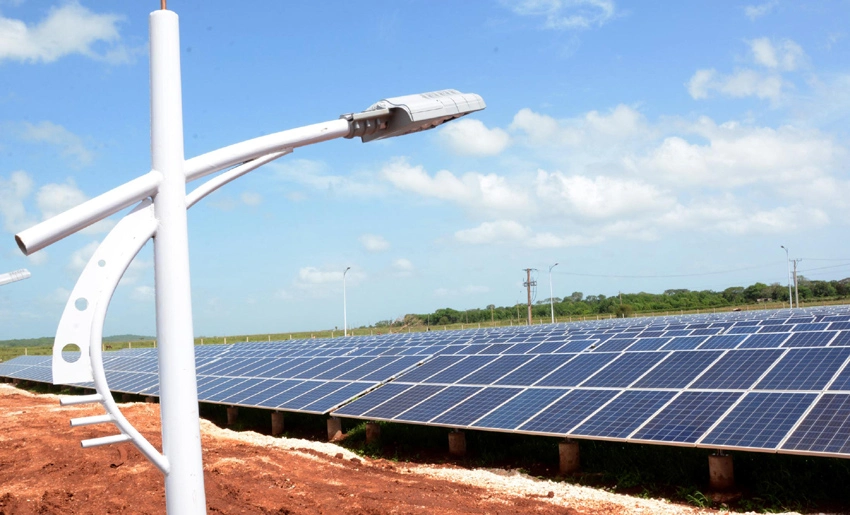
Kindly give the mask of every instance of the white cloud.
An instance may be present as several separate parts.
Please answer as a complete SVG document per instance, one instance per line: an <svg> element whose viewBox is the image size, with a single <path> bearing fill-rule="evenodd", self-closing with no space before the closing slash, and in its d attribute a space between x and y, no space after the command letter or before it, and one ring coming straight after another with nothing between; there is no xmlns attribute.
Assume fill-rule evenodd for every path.
<svg viewBox="0 0 850 515"><path fill-rule="evenodd" d="M66 304L71 294L71 291L61 287L58 287L47 295L44 300L52 304Z"/></svg>
<svg viewBox="0 0 850 515"><path fill-rule="evenodd" d="M549 29L563 30L568 29L584 29L603 25L612 19L616 13L616 8L613 0L503 0L505 4L511 7L515 13L524 16L540 16L545 17L545 27Z"/></svg>
<svg viewBox="0 0 850 515"><path fill-rule="evenodd" d="M290 300L294 298L294 296L288 291L284 289L279 289L274 293L275 298L282 300Z"/></svg>
<svg viewBox="0 0 850 515"><path fill-rule="evenodd" d="M422 196L453 201L471 209L502 213L522 211L529 209L527 194L511 186L504 177L493 174L468 173L458 177L446 170L439 171L432 177L420 166L411 166L406 161L398 159L385 166L381 172L382 176L399 190L412 192Z"/></svg>
<svg viewBox="0 0 850 515"><path fill-rule="evenodd" d="M155 288L151 286L142 285L134 287L130 295L130 298L137 301L150 301L155 299Z"/></svg>
<svg viewBox="0 0 850 515"><path fill-rule="evenodd" d="M249 206L256 206L262 203L263 197L259 193L251 192L243 192L240 196L240 200L245 204Z"/></svg>
<svg viewBox="0 0 850 515"><path fill-rule="evenodd" d="M583 116L562 120L557 120L551 117L534 112L526 108L519 111L514 117L510 127L513 131L521 131L527 136L525 143L534 146L554 145L586 149L609 149L613 145L620 145L643 141L654 136L654 130L647 124L644 116L637 110L629 106L621 104L605 113L593 110Z"/></svg>
<svg viewBox="0 0 850 515"><path fill-rule="evenodd" d="M454 152L461 155L484 156L491 156L499 154L510 144L510 137L507 132L499 128L489 129L478 119L464 118L444 126L438 133L441 140Z"/></svg>
<svg viewBox="0 0 850 515"><path fill-rule="evenodd" d="M775 44L768 38L758 38L749 42L755 63L771 69L777 69L783 71L793 71L799 68L804 62L806 58L805 52L798 44L791 40L786 39Z"/></svg>
<svg viewBox="0 0 850 515"><path fill-rule="evenodd" d="M34 223L27 213L24 202L30 195L34 186L33 178L24 171L14 171L7 180L0 175L0 214L3 218L3 229L11 233L15 233L29 226Z"/></svg>
<svg viewBox="0 0 850 515"><path fill-rule="evenodd" d="M743 69L729 75L718 74L715 70L698 70L691 78L687 85L690 96L696 100L708 98L712 90L728 96L739 98L751 96L778 102L782 96L783 82L780 76L773 74L764 74L751 69Z"/></svg>
<svg viewBox="0 0 850 515"><path fill-rule="evenodd" d="M97 241L93 241L71 253L68 266L69 270L76 272L81 272L94 254L101 243Z"/></svg>
<svg viewBox="0 0 850 515"><path fill-rule="evenodd" d="M643 214L672 206L675 200L653 186L639 181L600 176L593 178L577 175L569 176L559 172L550 173L540 169L535 180L537 197L547 205L546 212L567 214L589 219L607 219L636 214Z"/></svg>
<svg viewBox="0 0 850 515"><path fill-rule="evenodd" d="M770 209L763 209L749 205L742 199L727 194L720 197L703 199L688 206L678 206L660 218L659 222L664 226L679 230L690 230L695 229L719 232L737 236L759 234L784 234L804 228L810 229L828 224L830 218L823 210L799 205L777 207Z"/></svg>
<svg viewBox="0 0 850 515"><path fill-rule="evenodd" d="M371 173L355 173L344 176L331 174L326 163L307 159L293 159L291 160L271 163L267 166L275 171L275 175L279 180L304 186L314 190L357 198L371 198L385 195L385 186L375 180ZM303 195L289 193L289 199L298 201L303 199Z"/></svg>
<svg viewBox="0 0 850 515"><path fill-rule="evenodd" d="M35 266L39 266L45 264L49 260L49 256L46 250L43 249L35 253L31 254L27 256L28 262Z"/></svg>
<svg viewBox="0 0 850 515"><path fill-rule="evenodd" d="M59 147L62 155L71 159L75 164L80 166L90 164L93 159L93 154L84 144L81 138L60 125L48 121L44 121L37 124L24 122L21 136L24 140L38 142L45 142Z"/></svg>
<svg viewBox="0 0 850 515"><path fill-rule="evenodd" d="M598 235L588 237L583 235L575 234L563 237L547 232L534 234L530 229L513 220L500 220L491 222L485 222L474 228L455 231L454 238L461 243L476 245L490 245L494 244L505 245L509 244L535 248L562 248L587 245L600 242L605 238Z"/></svg>
<svg viewBox="0 0 850 515"><path fill-rule="evenodd" d="M42 214L43 219L51 218L86 201L87 197L76 185L71 178L64 184L59 184L53 183L42 186L36 195L36 199L37 205Z"/></svg>
<svg viewBox="0 0 850 515"><path fill-rule="evenodd" d="M773 0L755 5L748 5L744 7L744 13L750 20L754 20L758 18L766 15L770 13L778 4L778 0Z"/></svg>
<svg viewBox="0 0 850 515"><path fill-rule="evenodd" d="M407 259L403 258L399 258L392 263L392 267L400 274L408 274L412 273L415 269L415 267L411 261Z"/></svg>
<svg viewBox="0 0 850 515"><path fill-rule="evenodd" d="M390 246L389 242L385 240L382 236L371 234L364 234L359 237L359 240L366 250L370 252L382 252L388 250Z"/></svg>
<svg viewBox="0 0 850 515"><path fill-rule="evenodd" d="M70 1L61 6L51 8L46 18L35 25L28 25L23 21L0 16L0 62L7 60L30 62L52 62L62 57L73 54L80 54L91 58L113 62L120 62L128 58L130 52L121 47L118 23L123 20L123 16L111 14L96 14L74 1ZM106 50L101 49L106 44Z"/></svg>

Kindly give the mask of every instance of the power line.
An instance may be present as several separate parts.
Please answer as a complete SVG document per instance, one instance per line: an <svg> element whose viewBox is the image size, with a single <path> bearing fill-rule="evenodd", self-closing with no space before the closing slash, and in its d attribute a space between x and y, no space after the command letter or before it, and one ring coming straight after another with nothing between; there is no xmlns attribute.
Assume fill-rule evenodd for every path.
<svg viewBox="0 0 850 515"><path fill-rule="evenodd" d="M756 266L710 272L683 274L667 274L645 275L625 275L603 274L596 274L569 272L552 272L556 274L589 277L612 278L644 278L648 279L657 278L695 277L699 276L718 275L742 271L775 267L777 264L766 264Z"/></svg>

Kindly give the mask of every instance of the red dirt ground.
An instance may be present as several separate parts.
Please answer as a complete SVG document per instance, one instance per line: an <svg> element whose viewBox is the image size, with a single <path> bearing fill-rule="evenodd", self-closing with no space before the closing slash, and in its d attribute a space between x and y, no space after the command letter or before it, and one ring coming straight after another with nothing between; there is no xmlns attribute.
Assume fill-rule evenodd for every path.
<svg viewBox="0 0 850 515"><path fill-rule="evenodd" d="M203 420L202 439L208 512L227 514L348 514L360 515L438 513L442 515L465 514L575 514L628 513L622 506L601 501L574 501L489 489L434 478L411 472L405 465L382 460L360 459L253 444ZM68 419L103 413L99 405L60 407L56 395L37 395L6 385L0 385L0 515L59 514L149 514L166 512L163 476L129 443L82 450L79 440L117 433L111 425L71 428ZM123 414L158 448L160 443L158 404L131 403L122 405Z"/></svg>

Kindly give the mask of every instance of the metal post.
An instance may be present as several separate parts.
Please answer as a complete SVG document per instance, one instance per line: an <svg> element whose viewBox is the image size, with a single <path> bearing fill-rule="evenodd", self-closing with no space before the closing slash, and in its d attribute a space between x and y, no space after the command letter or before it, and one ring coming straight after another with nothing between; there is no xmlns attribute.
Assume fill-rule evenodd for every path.
<svg viewBox="0 0 850 515"><path fill-rule="evenodd" d="M162 449L171 466L165 477L166 509L169 514L206 514L193 336L184 164L179 28L178 16L173 11L159 10L150 14L151 94L151 142L152 168L162 174L163 180L154 199L155 213L159 223L154 242L156 304L162 433Z"/></svg>
<svg viewBox="0 0 850 515"><path fill-rule="evenodd" d="M793 309L793 305L791 287L791 277L790 262L789 251L784 245L780 247L785 250L786 254L787 274L786 278L788 282L789 304L789 309Z"/></svg>
<svg viewBox="0 0 850 515"><path fill-rule="evenodd" d="M555 322L554 314L553 299L552 276L552 269L559 264L557 262L549 267L549 273L550 295L550 301L551 323L554 324Z"/></svg>
<svg viewBox="0 0 850 515"><path fill-rule="evenodd" d="M793 277L794 283L795 303L797 308L799 308L798 282L797 271L797 263L802 259L796 259L792 262L794 263Z"/></svg>
<svg viewBox="0 0 850 515"><path fill-rule="evenodd" d="M344 336L348 337L347 336L347 318L346 297L346 280L345 282L347 272L349 271L351 267L347 267L344 271L343 276L343 300L344 322Z"/></svg>

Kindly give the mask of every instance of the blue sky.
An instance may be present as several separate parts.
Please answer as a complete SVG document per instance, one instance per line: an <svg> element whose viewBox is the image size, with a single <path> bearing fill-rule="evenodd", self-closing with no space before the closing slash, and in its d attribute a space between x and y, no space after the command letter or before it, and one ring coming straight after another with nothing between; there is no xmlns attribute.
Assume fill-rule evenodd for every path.
<svg viewBox="0 0 850 515"><path fill-rule="evenodd" d="M786 280L785 244L805 275L816 280L849 277L850 153L850 1L632 2L609 0L235 2L170 0L168 7L180 14L186 158L257 136L327 120L364 109L381 98L451 88L482 95L488 109L432 131L368 144L342 139L305 147L230 184L192 208L189 218L195 334L216 335L297 331L342 326L342 272L347 266L348 321L353 326L443 307L459 309L513 304L524 297L522 268L538 268L539 299L548 298L548 266L554 263L554 296L664 290L670 288L710 289ZM26 258L16 249L13 234L150 170L148 16L160 2L0 0L0 273L28 267L31 279L0 287L0 339L53 335L67 298L84 264L120 214ZM149 243L129 269L111 304L104 334L154 334L152 249Z"/></svg>

